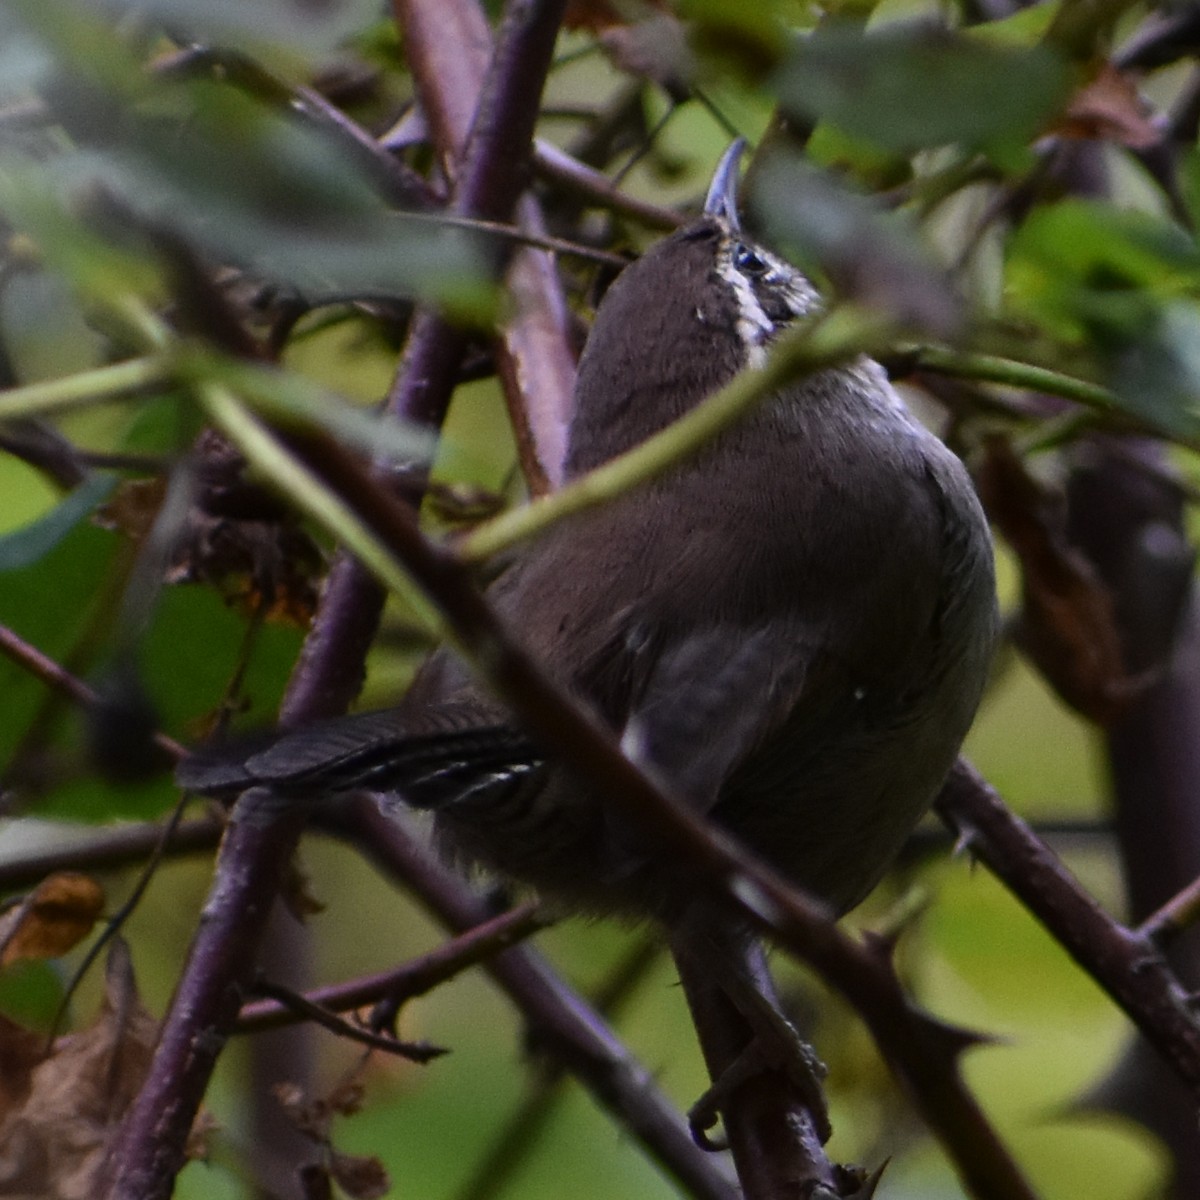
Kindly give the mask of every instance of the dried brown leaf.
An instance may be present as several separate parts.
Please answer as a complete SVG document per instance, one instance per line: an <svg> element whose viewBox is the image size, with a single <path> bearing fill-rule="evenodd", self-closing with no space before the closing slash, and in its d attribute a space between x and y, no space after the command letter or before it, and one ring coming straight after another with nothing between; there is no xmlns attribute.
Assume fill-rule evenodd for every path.
<svg viewBox="0 0 1200 1200"><path fill-rule="evenodd" d="M46 1055L46 1038L35 1031L27 1029L0 1014L0 1128L12 1111L24 1103L30 1091L32 1072Z"/></svg>
<svg viewBox="0 0 1200 1200"><path fill-rule="evenodd" d="M315 607L319 579L324 567L322 552L274 496L244 476L245 462L232 446L210 430L199 439L194 450L197 478L196 498L177 537L165 574L167 583L201 583L214 587L227 603L248 614L263 614L268 620L307 627ZM148 534L165 496L165 479L124 482L97 514L96 523L139 541Z"/></svg>
<svg viewBox="0 0 1200 1200"><path fill-rule="evenodd" d="M322 1098L311 1099L301 1086L293 1082L285 1082L275 1085L273 1092L283 1109L285 1116L298 1131L315 1142L326 1144L330 1135L333 1113L328 1103Z"/></svg>
<svg viewBox="0 0 1200 1200"><path fill-rule="evenodd" d="M1145 149L1161 141L1161 135L1149 117L1149 109L1142 99L1132 78L1106 61L1092 79L1077 91L1071 99L1056 132L1072 137L1110 140L1134 149Z"/></svg>
<svg viewBox="0 0 1200 1200"><path fill-rule="evenodd" d="M118 485L107 502L98 508L93 518L94 523L102 528L125 534L135 540L139 540L149 533L165 497L167 484L165 476L156 478L127 480Z"/></svg>
<svg viewBox="0 0 1200 1200"><path fill-rule="evenodd" d="M639 23L613 26L600 35L600 43L616 67L625 73L657 83L678 99L685 98L696 73L695 57L690 46L686 27L676 17L661 13Z"/></svg>
<svg viewBox="0 0 1200 1200"><path fill-rule="evenodd" d="M358 1076L352 1076L338 1084L326 1098L326 1102L329 1108L340 1115L351 1116L361 1111L365 1095L365 1088Z"/></svg>
<svg viewBox="0 0 1200 1200"><path fill-rule="evenodd" d="M333 1178L342 1189L355 1200L374 1200L387 1194L390 1188L390 1180L386 1171L379 1159L373 1156L350 1155L333 1151L330 1158L330 1168Z"/></svg>
<svg viewBox="0 0 1200 1200"><path fill-rule="evenodd" d="M633 20L642 19L651 9L665 9L669 7L666 0L644 0L639 4L631 4L626 0L569 0L563 22L565 28L578 30L583 29L594 33L630 23L632 9Z"/></svg>
<svg viewBox="0 0 1200 1200"><path fill-rule="evenodd" d="M0 1195L54 1196L57 1200L90 1200L100 1189L100 1176L109 1144L147 1073L159 1026L139 1000L126 948L117 942L109 956L105 999L97 1019L89 1028L58 1038L47 1056L30 1072L28 1091L23 1103L9 1111L0 1125Z"/></svg>
<svg viewBox="0 0 1200 1200"><path fill-rule="evenodd" d="M104 890L90 877L72 872L60 872L48 877L28 896L0 919L0 964L7 965L22 959L41 959L58 957L67 952L91 931L105 904Z"/></svg>
<svg viewBox="0 0 1200 1200"><path fill-rule="evenodd" d="M321 1147L323 1164L309 1164L300 1171L305 1196L322 1197L331 1195L330 1176L346 1194L358 1200L369 1200L387 1194L391 1184L382 1165L376 1158L351 1155L338 1152L332 1144L332 1129L334 1118L339 1115L352 1115L361 1110L365 1091L357 1071L342 1080L326 1096L312 1098L298 1085L290 1082L277 1085L274 1090L288 1119L298 1131Z"/></svg>
<svg viewBox="0 0 1200 1200"><path fill-rule="evenodd" d="M1015 552L1021 564L1023 605L1017 641L1065 703L1098 724L1109 724L1144 687L1146 680L1130 676L1125 670L1112 597L1091 563L1066 539L1064 511L1053 495L1029 474L1007 440L995 437L987 441L985 461L979 476L979 488L990 517Z"/></svg>

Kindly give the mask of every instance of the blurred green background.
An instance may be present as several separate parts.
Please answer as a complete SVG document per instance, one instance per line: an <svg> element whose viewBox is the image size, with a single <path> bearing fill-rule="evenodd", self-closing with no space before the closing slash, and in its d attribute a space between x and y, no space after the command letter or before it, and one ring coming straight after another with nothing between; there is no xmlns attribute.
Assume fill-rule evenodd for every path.
<svg viewBox="0 0 1200 1200"><path fill-rule="evenodd" d="M1008 894L946 842L891 878L847 923L870 929L916 903L921 911L901 943L902 970L919 1000L939 1015L997 1038L967 1057L968 1078L1042 1195L1129 1200L1153 1195L1167 1172L1162 1152L1140 1125L1088 1108L1087 1097L1116 1062L1129 1031L1127 1021ZM406 1007L400 1032L453 1050L426 1068L378 1057L370 1065L365 1110L337 1124L338 1148L383 1158L397 1194L439 1200L460 1196L529 1086L519 1021L488 982L475 972ZM120 342L102 297L115 280L155 302L165 284L144 247L124 245L111 261L104 238L38 173L46 166L19 144L5 148L0 195L9 243L0 314L11 384L53 380L103 364ZM0 455L0 586L0 622L58 662L101 682L126 649L130 630L117 620L129 572L129 540L86 519L116 475L102 472L86 504L13 455ZM23 774L1 827L0 864L111 822L161 817L177 798L165 775L134 784L97 781L86 758L84 721L14 663L0 660L0 763L22 757ZM1010 650L1003 657L966 751L1017 812L1031 820L1104 822L1106 785L1097 738ZM857 1020L791 964L778 962L785 988L818 1015L813 1033L829 1068L836 1158L874 1164L892 1155L883 1193L895 1200L960 1196L957 1181L904 1103ZM694 204L733 127L755 140L765 132L777 98L734 52L724 60L707 49L703 102L676 103L665 89L641 82L638 102L655 142L622 181L627 191L662 205ZM165 587L132 641L138 672L163 730L194 742L237 668L248 617L208 587ZM305 921L314 984L377 971L430 949L443 934L348 849L312 836L302 850L301 867L323 910ZM392 22L368 5L336 6L309 43L288 20L261 25L199 0L186 16L257 55L284 78L300 84L329 62L369 64L383 80L358 117L374 129L412 89ZM672 1196L674 1190L568 1080L534 1149L500 1194L512 1197ZM364 406L382 397L397 367L396 330L359 305L303 318L282 359L288 371ZM156 1014L166 1007L210 880L211 862L200 859L164 864L126 928L143 997ZM0 50L11 105L23 99L47 45L78 66L81 45L95 50L88 85L140 115L164 96L113 82L124 59L167 47L160 34L126 41L93 28L85 11L64 5L61 27L16 6L37 32ZM671 964L661 955L620 1014L619 1031L682 1108L699 1095L706 1080ZM55 415L55 427L74 444L99 453L174 458L199 432L200 414L172 390ZM440 477L513 497L520 493L512 434L496 383L482 380L459 388L446 428ZM224 1057L207 1105L220 1123L209 1162L186 1167L177 1193L186 1199L248 1196L241 1163L253 1131L246 1089L246 1046L240 1041ZM630 82L580 31L564 36L545 102L544 136L568 145L585 111ZM598 989L644 932L568 919L535 940L582 990ZM267 623L255 635L240 690L240 725L269 724L303 638L298 627ZM58 961L13 967L0 980L0 1010L44 1028L83 950ZM386 703L414 668L410 613L394 599L361 704ZM1106 908L1120 916L1124 903L1109 841L1082 835L1056 843L1077 875ZM751 18L741 5L693 5L701 23L717 12L752 41L813 20L809 5L771 1ZM818 125L809 150L818 161L847 161L865 179L895 168L895 156L828 125ZM1001 303L1003 252L985 239L963 274L982 306ZM929 242L953 247L986 198L967 190L925 224ZM422 260L398 291L454 302L470 292L470 268L451 288ZM358 1051L315 1030L322 1082L329 1087L358 1061ZM1038 5L992 37L1031 43L1056 6ZM369 219L362 246L333 248L319 270L357 272L372 246ZM1118 206L1151 208L1146 180L1123 159ZM848 6L883 24L936 7L909 3ZM72 1002L72 1015L85 1024L99 1000L95 971ZM114 909L134 886L132 872L101 875ZM115 184L146 166L117 154L100 175ZM1017 600L1016 566L1001 549L1001 584L1007 609ZM206 110L217 146L247 114L225 114ZM310 167L306 142L279 168L284 184ZM610 239L634 249L654 236L627 223ZM572 264L578 309L586 315L589 273ZM361 196L332 184L334 204L356 213ZM274 136L267 125L243 147L250 162ZM225 198L235 218L258 202L235 191ZM170 178L185 194L200 183L185 171Z"/></svg>

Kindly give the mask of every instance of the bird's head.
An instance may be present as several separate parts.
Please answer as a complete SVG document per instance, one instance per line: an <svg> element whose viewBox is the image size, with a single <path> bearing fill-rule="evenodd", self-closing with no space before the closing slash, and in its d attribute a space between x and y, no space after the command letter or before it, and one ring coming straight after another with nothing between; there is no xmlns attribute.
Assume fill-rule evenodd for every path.
<svg viewBox="0 0 1200 1200"><path fill-rule="evenodd" d="M700 217L656 244L622 272L602 301L580 364L567 473L577 475L638 444L701 401L745 367L761 365L769 343L783 327L818 307L819 295L803 273L744 232L737 208L739 164L746 143L738 138L720 158Z"/></svg>

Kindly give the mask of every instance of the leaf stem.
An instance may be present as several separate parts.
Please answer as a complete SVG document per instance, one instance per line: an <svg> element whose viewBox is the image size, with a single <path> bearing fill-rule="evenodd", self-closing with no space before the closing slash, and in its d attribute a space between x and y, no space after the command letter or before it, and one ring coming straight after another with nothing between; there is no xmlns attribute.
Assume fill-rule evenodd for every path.
<svg viewBox="0 0 1200 1200"><path fill-rule="evenodd" d="M566 516L602 504L659 475L703 447L763 397L801 375L810 374L880 346L890 327L876 315L849 308L839 308L782 336L761 368L745 370L690 412L640 445L550 494L486 522L456 544L457 553L466 562L478 562L538 534Z"/></svg>
<svg viewBox="0 0 1200 1200"><path fill-rule="evenodd" d="M1105 387L1050 369L998 356L962 351L931 345L899 347L898 352L908 358L912 369L990 382L1022 389L1055 395L1108 412L1121 411L1120 401L1114 393Z"/></svg>
<svg viewBox="0 0 1200 1200"><path fill-rule="evenodd" d="M164 353L150 355L76 373L66 377L29 384L0 391L0 420L35 416L74 407L116 399L143 388L170 381L175 370L175 361L171 354Z"/></svg>

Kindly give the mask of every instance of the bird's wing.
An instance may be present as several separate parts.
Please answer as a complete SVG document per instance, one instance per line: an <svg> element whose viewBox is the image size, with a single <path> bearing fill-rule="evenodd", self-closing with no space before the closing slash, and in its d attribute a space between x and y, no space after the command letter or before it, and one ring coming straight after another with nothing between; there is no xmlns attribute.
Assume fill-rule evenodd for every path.
<svg viewBox="0 0 1200 1200"><path fill-rule="evenodd" d="M625 752L699 809L708 810L716 803L722 785L739 763L781 726L808 685L817 662L793 627L767 622L750 634L720 623L692 631L686 636L661 648L641 672L643 678L620 737Z"/></svg>

